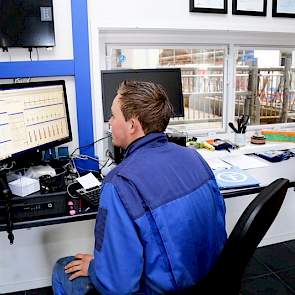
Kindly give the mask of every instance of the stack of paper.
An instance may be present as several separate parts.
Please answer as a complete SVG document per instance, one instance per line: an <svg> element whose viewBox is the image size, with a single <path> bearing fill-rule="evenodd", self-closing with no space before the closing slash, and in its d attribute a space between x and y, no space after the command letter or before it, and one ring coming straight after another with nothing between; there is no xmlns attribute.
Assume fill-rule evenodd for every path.
<svg viewBox="0 0 295 295"><path fill-rule="evenodd" d="M231 165L225 162L218 158L208 158L210 159L206 159L206 161L212 170L223 169L228 169L232 167Z"/></svg>
<svg viewBox="0 0 295 295"><path fill-rule="evenodd" d="M222 160L228 163L233 166L237 167L241 169L246 169L257 168L266 167L270 165L266 163L253 157L245 155L230 155L222 158Z"/></svg>

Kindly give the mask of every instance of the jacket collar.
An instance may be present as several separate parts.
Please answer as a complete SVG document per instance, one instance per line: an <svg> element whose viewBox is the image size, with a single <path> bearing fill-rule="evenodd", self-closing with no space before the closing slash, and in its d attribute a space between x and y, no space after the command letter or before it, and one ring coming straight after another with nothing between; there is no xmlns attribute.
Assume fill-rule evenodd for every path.
<svg viewBox="0 0 295 295"><path fill-rule="evenodd" d="M129 145L126 149L124 155L124 159L128 157L129 155L133 153L137 150L143 147L148 145L161 144L165 143L168 141L166 135L162 132L154 132L146 135L137 139L130 144Z"/></svg>

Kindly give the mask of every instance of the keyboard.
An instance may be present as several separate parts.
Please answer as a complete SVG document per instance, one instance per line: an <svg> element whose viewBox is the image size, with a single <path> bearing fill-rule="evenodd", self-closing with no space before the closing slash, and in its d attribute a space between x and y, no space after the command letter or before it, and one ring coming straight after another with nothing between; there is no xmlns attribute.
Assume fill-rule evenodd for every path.
<svg viewBox="0 0 295 295"><path fill-rule="evenodd" d="M83 188L81 188L76 191L79 195L79 196L85 200L90 204L95 207L98 207L99 203L100 191L101 187L99 186L100 187L95 187L87 190Z"/></svg>

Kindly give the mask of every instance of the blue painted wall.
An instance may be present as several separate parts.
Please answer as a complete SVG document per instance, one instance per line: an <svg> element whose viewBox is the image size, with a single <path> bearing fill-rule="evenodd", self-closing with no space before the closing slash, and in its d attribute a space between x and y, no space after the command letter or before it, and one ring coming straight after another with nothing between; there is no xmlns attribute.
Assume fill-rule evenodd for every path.
<svg viewBox="0 0 295 295"><path fill-rule="evenodd" d="M93 126L92 109L91 88L90 67L89 44L88 23L87 0L72 0L72 17L73 39L74 58L75 68L75 79L77 102L76 101L77 107L78 125L79 141L80 147L87 145L93 142ZM94 155L94 146L92 145L86 149L83 149L79 152L89 155Z"/></svg>
<svg viewBox="0 0 295 295"><path fill-rule="evenodd" d="M3 79L18 78L37 77L60 76L74 76L75 72L74 61L72 60L59 60L57 61L38 61L16 62L0 62L0 78Z"/></svg>

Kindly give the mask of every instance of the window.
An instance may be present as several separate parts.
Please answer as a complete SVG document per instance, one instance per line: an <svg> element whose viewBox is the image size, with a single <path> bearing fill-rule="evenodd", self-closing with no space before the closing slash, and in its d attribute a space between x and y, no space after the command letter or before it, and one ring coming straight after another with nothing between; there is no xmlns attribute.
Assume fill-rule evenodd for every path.
<svg viewBox="0 0 295 295"><path fill-rule="evenodd" d="M184 118L177 118L171 119L171 124L188 124L193 123L194 129L205 130L220 129L223 127L224 107L224 82L225 62L226 48L212 48L208 47L196 48L126 48L122 47L111 47L109 54L109 69L118 69L129 68L133 69L140 68L165 68L174 67L181 68L185 115Z"/></svg>
<svg viewBox="0 0 295 295"><path fill-rule="evenodd" d="M295 70L294 66L295 62L294 55L295 51L278 49L269 49L269 50L253 48L238 49L236 56L236 74L235 79L236 83L235 92L235 116L237 117L242 114L250 115L250 125L260 125L280 123L287 123L295 122Z"/></svg>
<svg viewBox="0 0 295 295"><path fill-rule="evenodd" d="M231 132L227 122L234 122L241 114L249 114L251 127L246 130L270 128L291 128L295 126L295 53L294 40L280 34L267 34L263 32L255 34L248 32L210 32L171 30L156 32L152 30L143 31L135 30L101 30L100 37L101 69L126 69L165 68L176 67L181 69L185 116L181 118L174 118L170 120L170 125L189 134L199 136L217 133ZM274 44L284 44L285 48L279 48Z"/></svg>

